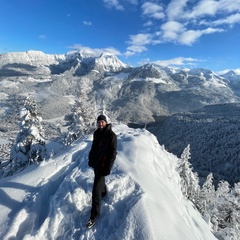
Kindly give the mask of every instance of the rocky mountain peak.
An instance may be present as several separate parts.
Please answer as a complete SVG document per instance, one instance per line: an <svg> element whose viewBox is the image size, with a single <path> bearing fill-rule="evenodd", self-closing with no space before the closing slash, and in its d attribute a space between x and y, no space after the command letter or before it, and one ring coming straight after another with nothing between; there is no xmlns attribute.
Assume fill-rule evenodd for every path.
<svg viewBox="0 0 240 240"><path fill-rule="evenodd" d="M98 57L96 57L94 61L95 64L94 68L100 70L102 70L106 72L118 72L127 67L127 65L120 61L115 55L108 53L103 53Z"/></svg>
<svg viewBox="0 0 240 240"><path fill-rule="evenodd" d="M141 79L152 78L157 79L164 78L168 78L168 74L166 72L164 68L158 65L150 63L144 65L133 69L131 73L129 74L128 79L137 79L135 78Z"/></svg>

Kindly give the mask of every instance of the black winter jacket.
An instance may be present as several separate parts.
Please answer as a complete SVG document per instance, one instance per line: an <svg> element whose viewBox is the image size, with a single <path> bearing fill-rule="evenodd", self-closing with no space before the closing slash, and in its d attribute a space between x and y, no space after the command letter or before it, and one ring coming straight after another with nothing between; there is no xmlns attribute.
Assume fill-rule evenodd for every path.
<svg viewBox="0 0 240 240"><path fill-rule="evenodd" d="M115 134L112 130L112 126L111 124L107 124L105 128L102 130L98 129L94 132L92 146L89 155L89 163L88 161L89 166L93 168L99 172L104 176L109 175L113 165L115 158L116 160L117 150L117 138Z"/></svg>

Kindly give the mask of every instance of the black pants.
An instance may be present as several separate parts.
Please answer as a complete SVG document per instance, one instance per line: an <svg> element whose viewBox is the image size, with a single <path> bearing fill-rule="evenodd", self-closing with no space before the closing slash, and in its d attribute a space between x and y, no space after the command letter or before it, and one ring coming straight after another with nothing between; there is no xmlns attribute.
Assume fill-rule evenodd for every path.
<svg viewBox="0 0 240 240"><path fill-rule="evenodd" d="M98 171L94 169L94 174L95 174L93 187L92 194L92 204L91 215L91 219L93 219L97 218L100 214L101 201L102 195L106 190L105 177L101 175L102 174Z"/></svg>

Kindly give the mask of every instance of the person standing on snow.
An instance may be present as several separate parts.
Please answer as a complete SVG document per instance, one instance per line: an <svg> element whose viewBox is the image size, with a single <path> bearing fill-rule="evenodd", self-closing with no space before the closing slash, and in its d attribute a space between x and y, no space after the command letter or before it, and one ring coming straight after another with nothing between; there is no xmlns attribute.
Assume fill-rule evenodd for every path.
<svg viewBox="0 0 240 240"><path fill-rule="evenodd" d="M91 228L95 223L97 218L100 214L101 200L102 197L106 196L107 192L107 188L105 182L105 176L109 175L110 173L117 154L117 139L116 135L112 130L112 125L107 123L106 115L99 115L97 121L98 129L94 132L93 136L93 140L91 149L89 153L89 158L88 165L94 169L94 182L92 192L92 206L90 219L89 219L87 224L87 228Z"/></svg>

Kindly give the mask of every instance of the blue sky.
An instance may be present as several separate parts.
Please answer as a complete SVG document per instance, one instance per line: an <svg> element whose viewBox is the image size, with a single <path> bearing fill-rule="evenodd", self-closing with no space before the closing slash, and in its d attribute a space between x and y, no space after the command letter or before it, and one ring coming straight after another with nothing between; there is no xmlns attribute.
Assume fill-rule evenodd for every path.
<svg viewBox="0 0 240 240"><path fill-rule="evenodd" d="M38 50L50 54L64 54L75 49L90 49L97 52L107 51L116 54L123 62L134 66L138 66L149 62L153 62L167 66L196 68L201 67L216 71L240 68L240 0L165 0L159 1L121 0L0 0L0 53L11 52L21 52L31 50Z"/></svg>

